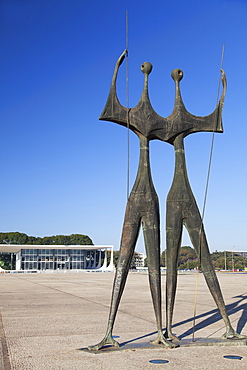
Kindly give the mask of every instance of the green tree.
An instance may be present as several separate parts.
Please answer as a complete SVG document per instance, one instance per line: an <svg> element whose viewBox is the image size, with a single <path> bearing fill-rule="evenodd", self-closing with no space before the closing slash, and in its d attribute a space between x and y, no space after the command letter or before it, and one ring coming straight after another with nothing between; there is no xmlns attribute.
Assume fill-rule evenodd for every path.
<svg viewBox="0 0 247 370"><path fill-rule="evenodd" d="M23 233L15 232L11 232L7 233L0 233L0 244L24 244L31 245L35 244L40 245L55 245L53 244L62 245L93 245L92 239L89 236L81 234L64 235L60 235L46 236L42 238L40 237L29 236Z"/></svg>
<svg viewBox="0 0 247 370"><path fill-rule="evenodd" d="M187 263L187 261L191 261L190 262L197 260L197 256L195 250L188 246L184 246L180 248L179 253L178 262L178 266L182 265L183 264Z"/></svg>
<svg viewBox="0 0 247 370"><path fill-rule="evenodd" d="M178 269L181 270L190 269L194 269L198 267L198 261L196 260L190 261L192 260L188 260L184 263L179 265Z"/></svg>
<svg viewBox="0 0 247 370"><path fill-rule="evenodd" d="M246 258L242 256L237 253L231 252L220 252L216 251L211 254L211 258L214 265L216 269L225 269L225 266L227 270L237 269L244 269L246 266Z"/></svg>
<svg viewBox="0 0 247 370"><path fill-rule="evenodd" d="M89 236L80 234L73 234L69 236L69 243L72 245L93 245L92 239Z"/></svg>
<svg viewBox="0 0 247 370"><path fill-rule="evenodd" d="M30 245L35 244L40 244L39 239L41 239L33 236L28 236L28 240L26 244Z"/></svg>
<svg viewBox="0 0 247 370"><path fill-rule="evenodd" d="M178 268L184 269L187 268L191 269L197 266L198 265L198 261L196 253L191 247L188 246L184 246L179 249L178 264ZM161 255L161 266L166 266L166 250L164 250ZM186 266L188 267L183 267Z"/></svg>
<svg viewBox="0 0 247 370"><path fill-rule="evenodd" d="M114 251L113 254L113 263L116 268L117 266L117 265L119 257L119 251Z"/></svg>
<svg viewBox="0 0 247 370"><path fill-rule="evenodd" d="M40 244L45 245L93 245L92 241L88 236L80 234L73 234L71 235L57 235L46 237L41 238L40 243Z"/></svg>
<svg viewBox="0 0 247 370"><path fill-rule="evenodd" d="M26 244L28 240L28 236L26 234L17 232L10 232L6 233L0 233L0 244Z"/></svg>
<svg viewBox="0 0 247 370"><path fill-rule="evenodd" d="M0 253L0 266L3 268L7 270L11 270L12 266L12 262L13 264L13 269L15 265L15 257L12 253L12 255L9 253Z"/></svg>
<svg viewBox="0 0 247 370"><path fill-rule="evenodd" d="M165 250L161 253L160 262L160 263L162 267L166 267L166 250Z"/></svg>

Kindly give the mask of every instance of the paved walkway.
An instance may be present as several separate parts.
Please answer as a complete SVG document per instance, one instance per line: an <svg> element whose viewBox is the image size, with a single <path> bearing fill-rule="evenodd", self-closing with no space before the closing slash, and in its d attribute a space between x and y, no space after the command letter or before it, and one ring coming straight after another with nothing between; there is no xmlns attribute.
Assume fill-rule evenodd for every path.
<svg viewBox="0 0 247 370"><path fill-rule="evenodd" d="M106 328L114 273L55 273L53 274L0 274L0 369L9 370L41 370L51 369L58 370L102 369L106 370L139 369L247 369L247 355L246 346L235 346L227 340L226 346L184 346L171 350L164 348L139 348L155 338L156 325L151 300L147 274L130 272L117 317L114 332L120 343L127 342L133 349L107 352L97 354L81 351L80 349L99 342L104 336ZM217 273L233 327L247 336L247 274ZM174 318L174 333L184 340L191 339L191 331L193 319L194 298L196 281L195 273L186 273L179 276ZM224 332L224 325L205 284L203 275L199 273L195 335L195 339L204 338L219 338ZM168 360L167 364L153 364L148 361L157 359ZM242 360L226 359L225 355L240 355ZM165 276L162 276L163 284L165 286Z"/></svg>

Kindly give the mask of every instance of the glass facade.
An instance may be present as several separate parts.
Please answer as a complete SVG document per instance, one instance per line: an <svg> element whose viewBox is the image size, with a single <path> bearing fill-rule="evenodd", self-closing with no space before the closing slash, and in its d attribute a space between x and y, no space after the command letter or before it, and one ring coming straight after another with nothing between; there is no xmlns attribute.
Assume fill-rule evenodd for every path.
<svg viewBox="0 0 247 370"><path fill-rule="evenodd" d="M64 249L22 249L20 252L20 266L21 270L52 270L79 269L96 268L100 263L100 256L101 254L99 250L94 250L72 249Z"/></svg>

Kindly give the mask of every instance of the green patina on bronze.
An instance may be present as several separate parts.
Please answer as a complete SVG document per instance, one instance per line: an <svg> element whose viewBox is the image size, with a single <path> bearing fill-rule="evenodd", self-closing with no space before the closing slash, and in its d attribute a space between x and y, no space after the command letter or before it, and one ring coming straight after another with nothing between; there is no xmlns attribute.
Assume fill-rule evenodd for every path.
<svg viewBox="0 0 247 370"><path fill-rule="evenodd" d="M152 70L152 65L146 62L142 64L141 69L144 75L144 88L140 99L135 108L125 108L119 102L116 91L116 83L118 70L124 59L127 51L124 51L116 63L108 99L99 120L111 121L129 128L140 138L140 153L138 170L135 182L127 203L120 247L119 259L113 286L111 305L106 335L99 344L87 348L94 351L108 345L119 346L118 342L112 337L112 331L120 301L123 292L141 225L142 225L147 256L150 287L158 331L158 337L151 343L160 344L172 348L177 346L167 339L178 339L171 333L172 318L175 298L177 279L177 265L178 251L180 247L183 224L187 228L193 245L200 259L205 278L211 293L220 311L226 326L225 339L231 336L242 337L235 332L230 323L218 281L212 264L201 217L189 183L186 166L183 141L186 136L192 133L203 131L223 132L221 119L226 87L226 79L222 70L223 92L219 103L213 113L205 117L199 117L192 115L186 110L181 97L179 83L183 76L183 72L177 68L171 73L176 85L176 95L174 108L172 114L166 118L159 116L152 107L149 99L148 88L148 77ZM173 182L167 200L166 232L167 236L167 308L166 312L167 320L167 327L165 336L162 331L161 296L160 257L160 222L158 198L153 184L150 166L149 153L149 141L155 139L162 140L174 146L176 162Z"/></svg>

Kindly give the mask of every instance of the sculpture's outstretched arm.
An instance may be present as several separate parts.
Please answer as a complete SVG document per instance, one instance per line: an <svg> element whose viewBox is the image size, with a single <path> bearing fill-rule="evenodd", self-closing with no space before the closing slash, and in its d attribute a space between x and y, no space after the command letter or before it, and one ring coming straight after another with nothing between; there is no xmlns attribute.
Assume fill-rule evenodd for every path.
<svg viewBox="0 0 247 370"><path fill-rule="evenodd" d="M220 100L220 102L223 106L225 97L226 94L227 82L225 73L223 69L220 69L221 73L221 78L223 87L222 94Z"/></svg>
<svg viewBox="0 0 247 370"><path fill-rule="evenodd" d="M129 128L138 135L142 135L150 139L156 139L156 130L160 128L160 127L167 132L167 120L156 113L152 107L149 99L148 90L148 76L152 70L152 64L148 62L144 62L141 66L141 69L144 75L144 85L141 97L137 105L133 108L126 108L121 105L118 99L116 91L116 82L119 68L123 61L127 53L126 49L117 60L112 79L111 87L105 107L99 119L102 120L114 122Z"/></svg>
<svg viewBox="0 0 247 370"><path fill-rule="evenodd" d="M126 51L125 49L124 51L120 56L117 61L115 67L112 80L111 89L112 87L115 91L116 93L116 81L119 67L120 67L123 62L125 57L128 53L127 49Z"/></svg>
<svg viewBox="0 0 247 370"><path fill-rule="evenodd" d="M226 91L227 82L226 81L226 77L225 73L223 69L221 69L221 79L223 87L223 88L220 100L214 112L207 116L203 117L199 117L193 116L195 121L195 128L190 132L208 131L221 133L223 132L222 117L222 113Z"/></svg>
<svg viewBox="0 0 247 370"><path fill-rule="evenodd" d="M119 68L127 54L127 50L124 50L124 51L118 59L116 63L112 79L110 90L106 104L103 111L98 119L113 122L126 126L128 121L128 113L129 109L121 105L118 99L116 91L116 82Z"/></svg>

